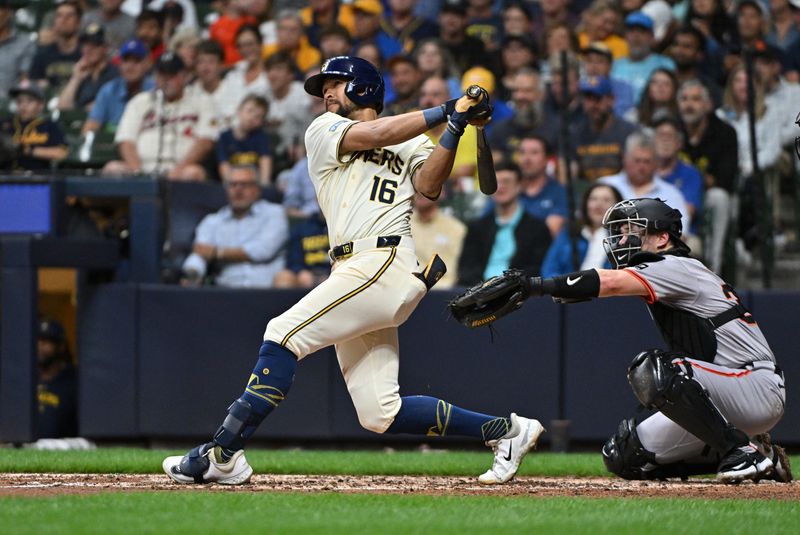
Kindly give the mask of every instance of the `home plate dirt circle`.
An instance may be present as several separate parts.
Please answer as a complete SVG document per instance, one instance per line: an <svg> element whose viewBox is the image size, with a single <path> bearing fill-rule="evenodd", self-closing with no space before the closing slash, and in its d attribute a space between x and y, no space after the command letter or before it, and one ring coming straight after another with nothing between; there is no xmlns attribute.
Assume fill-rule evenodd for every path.
<svg viewBox="0 0 800 535"><path fill-rule="evenodd" d="M106 492L187 491L235 492L314 492L402 494L555 497L559 496L621 498L662 497L668 498L743 499L765 499L800 500L800 485L797 481L787 484L765 481L758 483L746 482L739 485L725 485L709 479L694 479L684 482L627 481L611 478L545 477L519 477L506 485L496 486L482 486L472 477L407 476L283 475L260 474L254 476L249 484L235 487L214 484L200 485L178 485L163 475L151 474L80 474L0 473L0 496L41 496Z"/></svg>

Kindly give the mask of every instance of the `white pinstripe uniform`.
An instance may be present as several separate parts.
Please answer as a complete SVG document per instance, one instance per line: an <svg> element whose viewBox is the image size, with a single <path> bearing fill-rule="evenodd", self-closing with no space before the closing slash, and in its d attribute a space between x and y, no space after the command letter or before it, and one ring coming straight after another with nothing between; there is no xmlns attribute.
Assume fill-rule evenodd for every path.
<svg viewBox="0 0 800 535"><path fill-rule="evenodd" d="M330 244L341 245L351 243L352 256L334 262L331 276L287 311L269 322L264 337L289 349L299 358L335 343L339 363L362 426L380 434L390 426L400 407L398 379L399 351L397 329L409 316L427 291L424 283L412 273L419 270L409 224L415 190L411 179L413 174L432 152L434 146L426 136L420 135L398 145L346 154L338 154L342 137L355 122L327 111L312 122L305 135L309 169L322 212L328 224ZM377 238L383 236L401 236L398 246L377 248Z"/></svg>

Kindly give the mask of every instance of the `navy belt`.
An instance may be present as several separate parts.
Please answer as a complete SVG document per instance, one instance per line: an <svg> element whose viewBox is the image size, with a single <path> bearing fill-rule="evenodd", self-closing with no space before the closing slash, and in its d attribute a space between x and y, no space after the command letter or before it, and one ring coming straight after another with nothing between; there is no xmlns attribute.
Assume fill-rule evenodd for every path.
<svg viewBox="0 0 800 535"><path fill-rule="evenodd" d="M335 261L347 258L353 255L357 251L354 251L354 242L349 242L344 244L338 245L332 248L329 253L330 258ZM394 235L392 236L383 236L375 238L375 243L374 248L395 247L399 245L402 238L401 236Z"/></svg>

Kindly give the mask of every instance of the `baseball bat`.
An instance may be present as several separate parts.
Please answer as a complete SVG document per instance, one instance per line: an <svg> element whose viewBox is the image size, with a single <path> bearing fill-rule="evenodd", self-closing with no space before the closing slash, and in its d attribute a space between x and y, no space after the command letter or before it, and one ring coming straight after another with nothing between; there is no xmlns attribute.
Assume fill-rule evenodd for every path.
<svg viewBox="0 0 800 535"><path fill-rule="evenodd" d="M479 186L482 193L486 195L491 195L495 193L497 189L497 182L492 154L487 140L485 131L483 126L476 126L477 132L477 167ZM471 98L478 98L484 90L479 85L472 85L467 89L466 94ZM488 99L488 93L483 96Z"/></svg>

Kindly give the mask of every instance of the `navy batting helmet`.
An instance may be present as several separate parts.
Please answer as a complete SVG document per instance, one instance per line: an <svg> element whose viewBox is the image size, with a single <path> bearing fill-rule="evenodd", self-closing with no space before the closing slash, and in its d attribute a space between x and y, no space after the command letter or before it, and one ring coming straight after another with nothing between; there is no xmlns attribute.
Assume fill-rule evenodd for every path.
<svg viewBox="0 0 800 535"><path fill-rule="evenodd" d="M608 236L602 240L610 263L618 269L628 266L631 257L642 249L644 235L649 231L654 232L667 232L676 246L689 250L688 246L681 240L682 232L681 211L672 208L660 199L644 198L624 200L611 207L606 213L603 220L603 226L608 230ZM626 238L625 243L621 243L623 238Z"/></svg>
<svg viewBox="0 0 800 535"><path fill-rule="evenodd" d="M345 90L345 95L358 106L375 108L378 113L382 112L385 88L383 78L374 66L364 59L353 56L337 56L329 59L324 62L319 73L308 78L305 82L304 87L306 92L314 96L323 97L322 89L324 81L328 78L339 78L349 80Z"/></svg>

